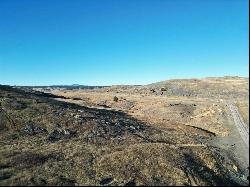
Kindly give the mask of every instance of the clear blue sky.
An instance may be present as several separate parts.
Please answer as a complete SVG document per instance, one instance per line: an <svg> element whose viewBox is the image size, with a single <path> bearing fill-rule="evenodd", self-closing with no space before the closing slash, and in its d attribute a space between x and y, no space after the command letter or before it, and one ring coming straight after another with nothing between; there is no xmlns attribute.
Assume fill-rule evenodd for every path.
<svg viewBox="0 0 250 187"><path fill-rule="evenodd" d="M174 78L182 78L233 75L248 77L249 65L249 23L249 4L247 0L0 0L0 84L21 85L36 85L69 84L107 85L118 84L144 84Z"/></svg>

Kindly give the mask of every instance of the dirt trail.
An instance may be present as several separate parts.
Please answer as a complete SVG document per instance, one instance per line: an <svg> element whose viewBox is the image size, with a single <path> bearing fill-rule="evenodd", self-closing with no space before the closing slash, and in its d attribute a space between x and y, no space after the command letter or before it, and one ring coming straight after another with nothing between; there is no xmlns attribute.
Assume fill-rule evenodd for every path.
<svg viewBox="0 0 250 187"><path fill-rule="evenodd" d="M237 128L242 139L247 147L248 149L249 147L249 129L245 123L244 122L239 112L237 107L233 104L230 104L228 105L233 117L235 124L235 125Z"/></svg>

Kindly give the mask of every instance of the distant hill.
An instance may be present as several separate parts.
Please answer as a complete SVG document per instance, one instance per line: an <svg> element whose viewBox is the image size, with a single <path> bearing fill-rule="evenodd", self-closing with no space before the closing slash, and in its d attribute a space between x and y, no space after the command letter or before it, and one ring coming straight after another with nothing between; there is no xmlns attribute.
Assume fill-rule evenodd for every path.
<svg viewBox="0 0 250 187"><path fill-rule="evenodd" d="M223 98L227 97L234 98L248 98L249 92L249 78L227 76L223 77L210 77L199 79L176 79L158 82L144 86L144 89L148 91L164 95L186 96L205 97L219 97Z"/></svg>
<svg viewBox="0 0 250 187"><path fill-rule="evenodd" d="M48 88L46 89L53 88L51 89L55 88L74 89L90 89L101 88L110 87L108 86L91 86L85 85L74 84L70 85L58 85L42 86L15 86L13 87L20 88L41 88L45 89Z"/></svg>
<svg viewBox="0 0 250 187"><path fill-rule="evenodd" d="M224 99L241 98L245 98L245 99L249 97L249 78L233 76L227 76L223 77L211 77L196 79L198 78L188 79L175 79L162 81L146 85L140 86L114 86L103 89L109 91L115 91L118 93L131 93L156 95L175 96L195 97L199 97L214 98L214 97Z"/></svg>

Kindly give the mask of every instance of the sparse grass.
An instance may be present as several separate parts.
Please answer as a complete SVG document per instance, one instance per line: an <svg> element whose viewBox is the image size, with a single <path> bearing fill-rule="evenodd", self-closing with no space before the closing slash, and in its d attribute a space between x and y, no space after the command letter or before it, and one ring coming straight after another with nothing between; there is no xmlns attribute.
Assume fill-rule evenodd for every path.
<svg viewBox="0 0 250 187"><path fill-rule="evenodd" d="M249 101L240 101L242 102L238 102L237 105L242 116L245 123L245 124L249 126Z"/></svg>
<svg viewBox="0 0 250 187"><path fill-rule="evenodd" d="M157 125L148 120L138 119L121 112L86 107L68 103L55 101L51 99L22 92L22 91L9 88L8 89L0 87L0 143L0 185L124 185L128 184L139 185L226 185L239 184L230 177L237 174L229 169L234 163L230 160L222 160L220 152L202 144L213 136L208 131L187 126L183 123L177 122L162 122ZM29 124L47 130L45 132L30 134L23 130ZM192 115L196 109L187 103L175 109L183 112L187 109ZM52 142L48 139L54 131L58 131L59 138ZM24 107L15 107L21 102ZM15 103L14 108L11 103ZM75 132L74 136L71 132Z"/></svg>

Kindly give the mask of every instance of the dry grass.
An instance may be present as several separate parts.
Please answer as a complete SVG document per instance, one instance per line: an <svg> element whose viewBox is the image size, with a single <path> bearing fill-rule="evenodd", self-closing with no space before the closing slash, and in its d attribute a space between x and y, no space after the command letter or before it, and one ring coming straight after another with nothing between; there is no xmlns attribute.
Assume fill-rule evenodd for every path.
<svg viewBox="0 0 250 187"><path fill-rule="evenodd" d="M179 97L156 96L152 95L146 96L134 95L118 94L113 92L105 93L101 93L97 91L88 90L72 91L60 91L56 90L51 93L58 95L62 95L69 98L73 98L76 97L81 98L85 101L89 101L87 105L103 108L103 102L105 106L118 111L122 111L127 113L137 119L153 124L158 127L163 127L170 124L174 124L179 123L188 125L200 128L205 130L210 131L215 134L221 136L228 136L229 131L224 124L228 121L225 120L225 113L222 106L218 101L210 99ZM73 102L81 105L86 106L86 102L78 101L73 101ZM119 99L119 102L114 102L112 98L116 95ZM72 102L72 100L67 100L68 102ZM99 103L102 103L102 106L99 106Z"/></svg>
<svg viewBox="0 0 250 187"><path fill-rule="evenodd" d="M232 168L235 162L229 158L220 156L225 150L219 150L209 145L209 141L214 137L213 129L205 130L212 124L216 122L224 123L223 113L218 114L222 106L214 106L205 99L201 99L193 105L195 100L186 99L179 104L175 97L167 98L155 96L148 96L142 97L138 95L122 96L117 94L118 102L113 101L114 93L105 94L96 92L88 92L74 93L70 92L62 93L67 96L80 98L84 100L67 100L81 105L56 101L51 99L34 95L10 88L0 87L0 181L0 185L224 185L243 184L238 179L238 173ZM101 100L107 100L106 104L110 109L105 109L97 104ZM197 123L195 127L191 127L195 122ZM202 117L207 120L199 121ZM85 107L90 104L91 108ZM204 117L199 116L201 113Z"/></svg>
<svg viewBox="0 0 250 187"><path fill-rule="evenodd" d="M240 112L242 116L245 123L249 126L249 101L240 101L242 102L238 102L237 105Z"/></svg>

